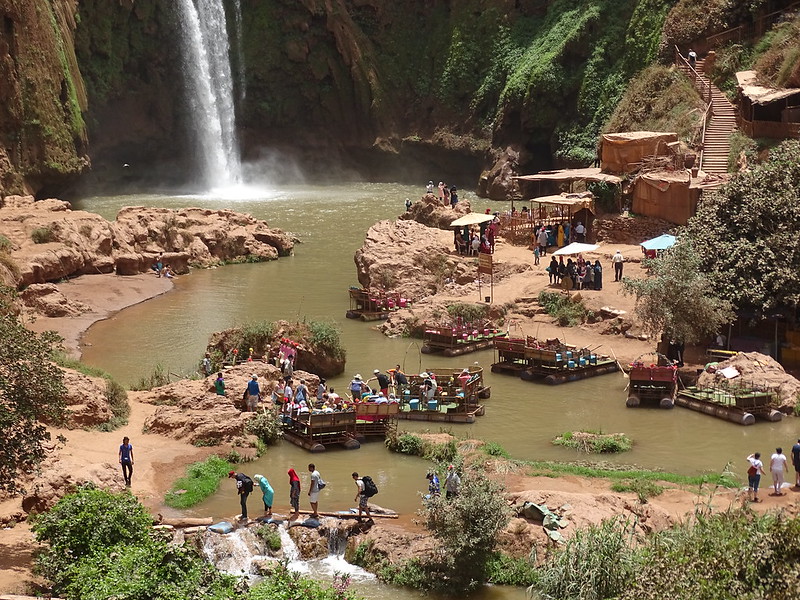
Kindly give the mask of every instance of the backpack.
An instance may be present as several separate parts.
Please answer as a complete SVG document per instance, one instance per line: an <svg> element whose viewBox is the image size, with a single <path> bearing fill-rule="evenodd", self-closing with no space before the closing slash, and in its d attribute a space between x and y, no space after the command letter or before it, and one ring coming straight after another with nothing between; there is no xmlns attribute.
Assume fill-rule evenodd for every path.
<svg viewBox="0 0 800 600"><path fill-rule="evenodd" d="M363 476L362 479L364 486L364 496L368 498L378 494L378 489L376 485L370 476Z"/></svg>
<svg viewBox="0 0 800 600"><path fill-rule="evenodd" d="M243 491L248 493L252 493L254 488L254 483L252 479L245 475L242 483L242 487Z"/></svg>

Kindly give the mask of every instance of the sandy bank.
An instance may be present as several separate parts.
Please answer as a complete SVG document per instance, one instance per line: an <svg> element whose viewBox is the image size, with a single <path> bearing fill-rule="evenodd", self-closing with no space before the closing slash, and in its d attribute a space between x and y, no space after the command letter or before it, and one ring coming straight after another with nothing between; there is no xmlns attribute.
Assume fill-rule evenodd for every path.
<svg viewBox="0 0 800 600"><path fill-rule="evenodd" d="M89 311L77 316L57 317L38 317L26 324L32 330L38 332L53 330L65 339L64 345L69 355L79 358L81 353L80 346L80 338L92 324L108 318L118 311L165 293L172 289L173 283L171 279L157 277L152 273L143 273L138 275L120 276L109 274L85 275L56 285L68 301L83 303L89 307Z"/></svg>

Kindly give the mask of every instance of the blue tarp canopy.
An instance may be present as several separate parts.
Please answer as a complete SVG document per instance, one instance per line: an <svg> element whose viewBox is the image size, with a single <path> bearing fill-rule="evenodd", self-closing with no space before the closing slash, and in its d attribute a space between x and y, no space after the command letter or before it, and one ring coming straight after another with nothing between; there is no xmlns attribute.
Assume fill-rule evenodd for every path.
<svg viewBox="0 0 800 600"><path fill-rule="evenodd" d="M664 250L673 246L676 241L676 236L665 234L641 243L641 247L647 250Z"/></svg>

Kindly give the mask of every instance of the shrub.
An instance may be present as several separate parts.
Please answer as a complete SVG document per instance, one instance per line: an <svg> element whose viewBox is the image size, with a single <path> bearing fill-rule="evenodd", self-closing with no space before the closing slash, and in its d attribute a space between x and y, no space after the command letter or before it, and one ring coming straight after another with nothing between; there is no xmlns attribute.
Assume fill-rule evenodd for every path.
<svg viewBox="0 0 800 600"><path fill-rule="evenodd" d="M737 130L730 135L730 148L728 160L728 172L736 172L740 156L743 155L748 165L752 165L757 158L758 146L757 142L742 132Z"/></svg>
<svg viewBox="0 0 800 600"><path fill-rule="evenodd" d="M49 243L49 242L53 241L53 232L51 228L47 227L40 227L35 229L31 233L31 238L34 243L39 244Z"/></svg>
<svg viewBox="0 0 800 600"><path fill-rule="evenodd" d="M582 300L573 300L571 296L566 296L556 292L550 292L542 290L538 297L539 304L546 310L548 314L555 318L560 326L574 326L583 322L586 317L586 310L582 303Z"/></svg>
<svg viewBox="0 0 800 600"><path fill-rule="evenodd" d="M599 431L577 431L573 432L565 432L553 439L552 444L573 448L577 450L589 453L617 453L630 450L632 446L631 440L623 433L604 434Z"/></svg>
<svg viewBox="0 0 800 600"><path fill-rule="evenodd" d="M489 563L494 555L497 535L509 520L509 508L502 493L503 489L501 485L490 480L476 469L464 472L458 496L448 500L443 496L432 498L426 501L422 514L424 525L438 542L438 549L432 557L420 560L413 568L416 576L422 575L416 583L415 588L446 590L451 594L472 590L486 583ZM405 576L410 577L407 566Z"/></svg>
<svg viewBox="0 0 800 600"><path fill-rule="evenodd" d="M218 489L221 479L227 476L228 472L232 469L232 465L218 456L213 455L203 461L189 465L186 476L179 479L173 484L172 490L165 495L165 504L171 507L181 509L193 506L211 495Z"/></svg>
<svg viewBox="0 0 800 600"><path fill-rule="evenodd" d="M273 413L264 410L252 416L246 425L246 431L257 436L266 445L274 445L282 436L282 431L279 421Z"/></svg>
<svg viewBox="0 0 800 600"><path fill-rule="evenodd" d="M485 304L458 303L447 305L446 310L452 319L461 318L464 322L468 323L482 320L488 317L489 309L489 305Z"/></svg>
<svg viewBox="0 0 800 600"><path fill-rule="evenodd" d="M591 600L618 597L632 583L637 565L636 556L630 545L629 522L615 518L584 530L577 530L564 546L557 548L552 558L539 569L539 578L531 587L543 597L574 600Z"/></svg>
<svg viewBox="0 0 800 600"><path fill-rule="evenodd" d="M506 458L507 459L511 458L507 451L502 447L499 443L490 441L485 443L482 448L483 452L489 456Z"/></svg>
<svg viewBox="0 0 800 600"><path fill-rule="evenodd" d="M133 391L143 391L148 390L168 384L170 381L169 374L161 363L157 363L150 374L142 377L130 387Z"/></svg>
<svg viewBox="0 0 800 600"><path fill-rule="evenodd" d="M394 452L415 456L422 456L423 452L423 440L418 436L408 433L404 433L398 436L394 435L386 438L385 443L388 449Z"/></svg>
<svg viewBox="0 0 800 600"><path fill-rule="evenodd" d="M289 571L285 563L281 563L268 577L254 586L246 596L247 600L355 600L359 597L349 588L349 578L345 575L334 575L333 587L326 587L321 583L295 572Z"/></svg>
<svg viewBox="0 0 800 600"><path fill-rule="evenodd" d="M257 536L264 540L268 549L274 552L281 550L282 546L280 534L278 532L276 526L268 524L263 524L256 529L255 532Z"/></svg>
<svg viewBox="0 0 800 600"><path fill-rule="evenodd" d="M330 322L316 321L311 321L308 324L311 335L311 343L335 358L342 359L345 357L345 350L341 343L341 332L335 324Z"/></svg>
<svg viewBox="0 0 800 600"><path fill-rule="evenodd" d="M0 235L0 253L9 253L13 249L13 245L9 239L5 235Z"/></svg>
<svg viewBox="0 0 800 600"><path fill-rule="evenodd" d="M68 578L68 568L75 560L101 551L105 548L122 544L138 544L147 541L152 518L130 493L113 494L96 488L91 483L79 488L76 493L65 496L48 512L35 517L33 530L39 542L45 542L50 546L36 558L37 571L59 585Z"/></svg>
<svg viewBox="0 0 800 600"><path fill-rule="evenodd" d="M526 558L516 558L500 553L495 553L488 562L487 567L487 582L498 585L530 586L538 580L538 574L534 563L530 557Z"/></svg>

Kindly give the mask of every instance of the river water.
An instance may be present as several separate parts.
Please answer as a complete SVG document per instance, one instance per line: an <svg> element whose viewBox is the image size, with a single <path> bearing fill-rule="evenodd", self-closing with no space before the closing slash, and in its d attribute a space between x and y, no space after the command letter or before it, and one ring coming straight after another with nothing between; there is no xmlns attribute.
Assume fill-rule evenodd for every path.
<svg viewBox="0 0 800 600"><path fill-rule="evenodd" d="M120 207L132 205L223 208L250 213L301 238L293 256L268 263L235 265L199 271L177 278L172 292L126 310L92 327L84 338L83 361L107 370L124 382L131 383L160 363L176 374L194 371L211 332L255 320L296 319L334 320L340 326L348 363L344 374L328 382L343 392L349 379L357 372L367 376L375 367L384 370L400 362L408 373L434 367L461 367L476 361L483 366L492 391L485 415L472 425L447 425L457 435L497 441L515 458L533 460L574 460L583 458L572 450L551 445L551 438L566 430L589 429L625 433L634 440L633 450L620 456L603 457L605 461L690 474L720 471L731 462L739 473L745 456L756 450L766 453L777 445L788 446L798 434L795 420L743 427L678 407L670 411L625 408L625 380L619 373L552 387L487 372L494 356L491 350L456 358L436 358L419 354L420 341L386 338L366 323L344 319L349 305L348 286L358 284L352 255L362 242L367 229L378 220L395 218L404 208L405 198L418 199L425 189L393 184L352 183L326 186L301 185L259 190L244 201L201 196L140 195L84 198L72 205L113 219ZM245 469L268 476L276 490L276 510L288 507L288 466L307 476L306 464L313 460L329 484L319 509L335 510L351 506L355 489L350 474L354 470L373 476L381 491L375 502L409 515L419 507L419 493L425 490L426 463L420 459L389 454L380 443L368 443L355 451L333 450L314 456L288 443L282 443ZM221 490L192 512L220 517L233 515L238 506L233 487L223 484ZM401 430L440 430L437 425L400 421ZM516 599L518 591L493 588L485 598ZM476 211L500 206L465 193Z"/></svg>

